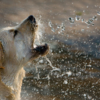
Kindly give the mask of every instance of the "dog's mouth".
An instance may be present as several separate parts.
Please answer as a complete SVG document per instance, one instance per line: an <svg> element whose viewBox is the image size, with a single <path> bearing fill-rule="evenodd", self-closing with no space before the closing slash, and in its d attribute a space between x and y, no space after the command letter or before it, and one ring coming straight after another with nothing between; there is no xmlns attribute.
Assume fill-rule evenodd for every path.
<svg viewBox="0 0 100 100"><path fill-rule="evenodd" d="M36 54L37 53L42 56L46 55L49 51L49 47L46 43L45 45L40 45L34 48L33 50Z"/></svg>
<svg viewBox="0 0 100 100"><path fill-rule="evenodd" d="M48 54L49 50L49 46L46 44L44 45L40 45L36 47L31 50L31 54L30 61L35 59L39 57L40 56L44 56Z"/></svg>
<svg viewBox="0 0 100 100"><path fill-rule="evenodd" d="M36 33L33 33L33 35L32 48L33 48L32 51L34 57L41 55L41 56L45 56L49 51L49 46L47 44L41 45L34 47L33 46L35 38ZM36 20L34 16L31 15L27 18L30 20L30 24L31 23L33 28L37 28L38 26ZM36 31L36 30L35 29L35 31Z"/></svg>

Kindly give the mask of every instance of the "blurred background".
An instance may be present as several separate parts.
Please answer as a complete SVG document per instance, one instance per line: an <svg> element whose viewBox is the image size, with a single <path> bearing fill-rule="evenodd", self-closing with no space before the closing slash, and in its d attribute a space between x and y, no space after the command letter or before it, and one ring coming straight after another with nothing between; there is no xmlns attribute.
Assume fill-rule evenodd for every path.
<svg viewBox="0 0 100 100"><path fill-rule="evenodd" d="M50 46L50 52L47 56L47 58L51 61L47 61L46 58L40 58L36 60L31 64L29 64L29 67L25 68L26 72L26 76L24 80L23 81L22 91L21 95L22 99L20 100L100 100L100 0L0 0L0 28L18 25L22 20L26 18L30 15L34 15L36 19L40 22L39 27L39 32L41 36L41 43L48 43ZM56 68L51 68L54 67Z"/></svg>

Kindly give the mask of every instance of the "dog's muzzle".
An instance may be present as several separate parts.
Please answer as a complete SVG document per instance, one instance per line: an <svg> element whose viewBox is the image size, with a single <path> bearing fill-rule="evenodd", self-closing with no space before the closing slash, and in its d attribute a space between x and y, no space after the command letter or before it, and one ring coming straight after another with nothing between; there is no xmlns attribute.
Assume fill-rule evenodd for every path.
<svg viewBox="0 0 100 100"><path fill-rule="evenodd" d="M36 24L36 20L34 16L32 15L31 15L27 18L31 21L29 22Z"/></svg>
<svg viewBox="0 0 100 100"><path fill-rule="evenodd" d="M45 45L41 45L36 47L37 48L32 49L34 50L42 56L46 55L49 51L49 47L46 43Z"/></svg>

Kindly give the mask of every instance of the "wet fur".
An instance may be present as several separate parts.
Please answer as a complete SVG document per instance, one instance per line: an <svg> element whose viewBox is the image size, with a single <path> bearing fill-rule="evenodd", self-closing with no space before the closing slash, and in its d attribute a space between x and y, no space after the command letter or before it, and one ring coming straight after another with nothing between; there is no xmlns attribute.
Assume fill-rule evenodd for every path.
<svg viewBox="0 0 100 100"><path fill-rule="evenodd" d="M23 21L18 26L9 28L5 28L1 30L0 37L0 66L2 66L5 68L0 68L0 100L20 100L20 95L21 91L22 81L25 76L25 72L23 68L24 64L35 59L40 56L43 56L47 54L49 49L48 45L45 45L34 48L32 46L34 42L35 37L38 26L36 22L34 17L31 15ZM19 33L16 33L17 32Z"/></svg>

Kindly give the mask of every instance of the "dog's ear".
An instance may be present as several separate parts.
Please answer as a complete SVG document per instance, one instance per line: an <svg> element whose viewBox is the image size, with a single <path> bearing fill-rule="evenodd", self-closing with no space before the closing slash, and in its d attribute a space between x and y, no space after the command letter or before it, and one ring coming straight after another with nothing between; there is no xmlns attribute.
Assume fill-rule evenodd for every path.
<svg viewBox="0 0 100 100"><path fill-rule="evenodd" d="M5 56L3 46L1 42L0 43L0 68L4 69L4 65L3 67Z"/></svg>

